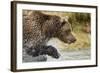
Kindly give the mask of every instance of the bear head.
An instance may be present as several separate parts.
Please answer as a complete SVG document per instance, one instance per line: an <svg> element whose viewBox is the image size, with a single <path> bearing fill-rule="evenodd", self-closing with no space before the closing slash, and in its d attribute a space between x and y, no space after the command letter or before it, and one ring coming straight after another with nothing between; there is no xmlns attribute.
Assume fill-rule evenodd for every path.
<svg viewBox="0 0 100 73"><path fill-rule="evenodd" d="M68 20L68 17L67 16L65 17L53 16L55 15L51 16L52 15L48 16L50 15L46 16L47 19L44 23L42 28L43 34L44 32L46 36L51 38L52 37L57 37L58 38L65 43L69 43L67 44L73 43L77 40L76 39L71 32L72 30L71 25Z"/></svg>

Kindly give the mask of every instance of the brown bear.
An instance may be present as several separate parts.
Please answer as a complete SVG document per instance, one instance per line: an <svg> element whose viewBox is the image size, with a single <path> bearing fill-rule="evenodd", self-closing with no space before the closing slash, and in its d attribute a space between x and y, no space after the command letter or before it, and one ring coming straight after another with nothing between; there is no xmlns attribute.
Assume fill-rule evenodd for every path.
<svg viewBox="0 0 100 73"><path fill-rule="evenodd" d="M50 38L54 37L58 38L65 43L69 43L67 44L74 43L76 41L75 37L72 35L71 30L71 26L66 17L62 17L55 15L50 15L43 13L40 11L30 11L30 12L26 14L28 15L23 15L23 48L26 48L26 53L33 56L37 56L41 55L46 54L55 58L59 58L59 54L56 48L55 48L51 46L47 46L46 44L49 40Z"/></svg>

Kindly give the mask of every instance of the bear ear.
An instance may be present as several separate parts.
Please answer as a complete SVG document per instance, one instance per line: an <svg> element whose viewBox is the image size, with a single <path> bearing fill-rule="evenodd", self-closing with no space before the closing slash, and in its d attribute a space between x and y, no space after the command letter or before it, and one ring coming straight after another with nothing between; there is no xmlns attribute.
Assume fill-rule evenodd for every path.
<svg viewBox="0 0 100 73"><path fill-rule="evenodd" d="M69 17L67 16L63 16L65 17L61 17L61 26L60 24L61 27L66 24L70 24L71 27L71 25L68 20L69 20Z"/></svg>
<svg viewBox="0 0 100 73"><path fill-rule="evenodd" d="M68 20L70 18L67 16L65 16L65 20Z"/></svg>
<svg viewBox="0 0 100 73"><path fill-rule="evenodd" d="M61 22L66 21L68 21L69 17L68 16L64 16L62 17L61 18Z"/></svg>

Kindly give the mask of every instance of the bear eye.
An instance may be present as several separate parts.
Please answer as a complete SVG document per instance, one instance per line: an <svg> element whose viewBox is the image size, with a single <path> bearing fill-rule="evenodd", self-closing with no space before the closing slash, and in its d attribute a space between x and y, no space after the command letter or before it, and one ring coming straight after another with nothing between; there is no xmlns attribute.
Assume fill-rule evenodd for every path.
<svg viewBox="0 0 100 73"><path fill-rule="evenodd" d="M62 26L67 22L63 21L61 25Z"/></svg>
<svg viewBox="0 0 100 73"><path fill-rule="evenodd" d="M68 34L72 31L69 29L65 31L67 34Z"/></svg>

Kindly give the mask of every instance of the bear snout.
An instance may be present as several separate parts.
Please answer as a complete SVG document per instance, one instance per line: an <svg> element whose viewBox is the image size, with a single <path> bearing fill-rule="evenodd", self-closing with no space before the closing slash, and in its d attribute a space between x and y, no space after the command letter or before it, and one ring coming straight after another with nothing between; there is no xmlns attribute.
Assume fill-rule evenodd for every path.
<svg viewBox="0 0 100 73"><path fill-rule="evenodd" d="M71 33L68 37L67 35L67 43L70 44L75 42L76 40L76 39Z"/></svg>
<svg viewBox="0 0 100 73"><path fill-rule="evenodd" d="M68 39L68 44L74 43L76 40L77 39L70 39L69 41Z"/></svg>

